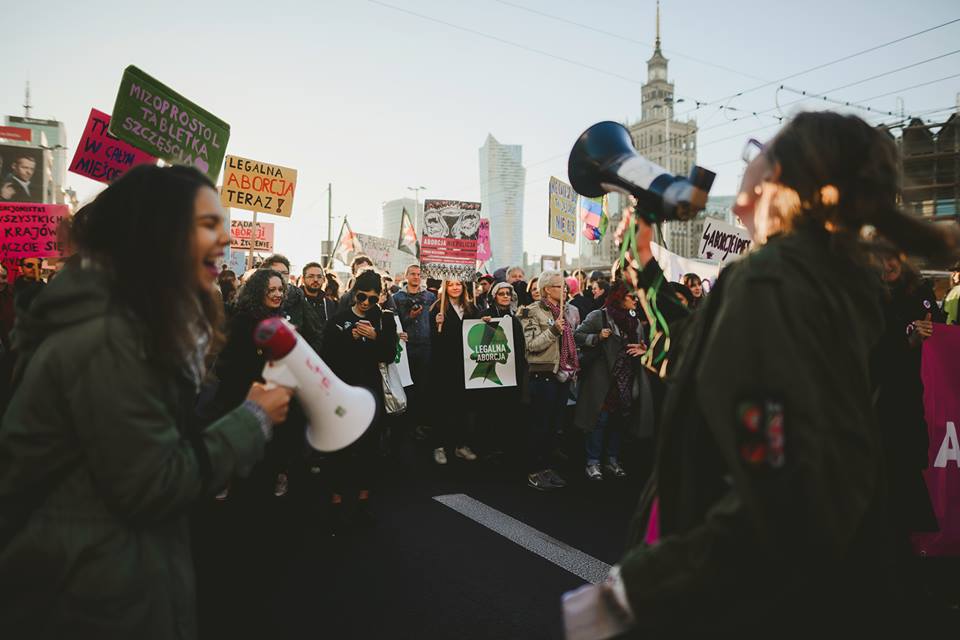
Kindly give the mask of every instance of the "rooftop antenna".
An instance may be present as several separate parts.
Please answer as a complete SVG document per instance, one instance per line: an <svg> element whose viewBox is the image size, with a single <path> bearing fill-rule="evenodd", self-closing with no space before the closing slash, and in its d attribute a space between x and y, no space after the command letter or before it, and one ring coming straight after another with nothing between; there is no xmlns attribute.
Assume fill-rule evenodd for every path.
<svg viewBox="0 0 960 640"><path fill-rule="evenodd" d="M24 109L25 117L30 117L30 113L32 106L30 100L30 86L29 79L26 83L25 98L25 104L23 105Z"/></svg>

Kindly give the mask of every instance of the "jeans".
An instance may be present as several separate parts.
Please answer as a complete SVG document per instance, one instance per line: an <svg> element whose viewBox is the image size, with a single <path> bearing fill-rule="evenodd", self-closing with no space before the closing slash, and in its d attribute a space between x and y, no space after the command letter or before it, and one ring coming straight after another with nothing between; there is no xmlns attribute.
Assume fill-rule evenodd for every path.
<svg viewBox="0 0 960 640"><path fill-rule="evenodd" d="M534 470L541 470L549 466L548 459L554 445L555 435L563 418L563 411L567 401L569 382L561 383L551 376L539 374L532 374L529 381L529 392L531 404L531 416L529 438L529 446L531 462Z"/></svg>
<svg viewBox="0 0 960 640"><path fill-rule="evenodd" d="M607 428L611 417L608 411L601 411L594 430L586 434L586 454L588 466L599 464L603 450L604 436L607 435L607 460L614 463L618 459L622 437L621 429L615 428Z"/></svg>

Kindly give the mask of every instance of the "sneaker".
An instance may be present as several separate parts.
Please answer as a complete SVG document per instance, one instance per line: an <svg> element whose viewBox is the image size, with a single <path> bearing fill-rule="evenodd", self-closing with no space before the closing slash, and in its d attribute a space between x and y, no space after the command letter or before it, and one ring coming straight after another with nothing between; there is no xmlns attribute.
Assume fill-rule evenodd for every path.
<svg viewBox="0 0 960 640"><path fill-rule="evenodd" d="M219 501L225 501L229 496L229 492L230 488L228 484L226 487L215 496L215 499Z"/></svg>
<svg viewBox="0 0 960 640"><path fill-rule="evenodd" d="M556 488L562 488L566 486L566 481L553 470L548 468L549 469L544 470L543 473L549 481Z"/></svg>
<svg viewBox="0 0 960 640"><path fill-rule="evenodd" d="M281 497L285 495L288 491L288 476L284 473L279 473L276 478L274 490L274 495L277 497Z"/></svg>
<svg viewBox="0 0 960 640"><path fill-rule="evenodd" d="M620 478L626 477L626 473L622 466L620 465L618 461L608 461L604 468L609 472L615 477Z"/></svg>
<svg viewBox="0 0 960 640"><path fill-rule="evenodd" d="M447 457L445 451L443 447L434 449L433 455L435 462L440 465L444 465L447 464Z"/></svg>
<svg viewBox="0 0 960 640"><path fill-rule="evenodd" d="M475 461L477 458L476 454L467 446L463 446L455 449L455 453L456 457L469 461Z"/></svg>
<svg viewBox="0 0 960 640"><path fill-rule="evenodd" d="M594 481L599 481L603 479L603 475L600 468L599 464L591 464L586 466L585 472L589 480Z"/></svg>
<svg viewBox="0 0 960 640"><path fill-rule="evenodd" d="M559 488L551 482L544 471L528 474L528 486L541 491L547 491Z"/></svg>

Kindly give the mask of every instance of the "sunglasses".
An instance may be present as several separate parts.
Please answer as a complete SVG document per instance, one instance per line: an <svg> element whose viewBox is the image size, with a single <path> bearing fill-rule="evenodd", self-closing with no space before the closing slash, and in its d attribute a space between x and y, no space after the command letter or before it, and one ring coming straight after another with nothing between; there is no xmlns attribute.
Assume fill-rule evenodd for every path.
<svg viewBox="0 0 960 640"><path fill-rule="evenodd" d="M765 149L765 145L761 142L754 138L748 138L741 153L741 157L744 162L748 164L752 162L763 153Z"/></svg>
<svg viewBox="0 0 960 640"><path fill-rule="evenodd" d="M375 303L379 300L379 295L369 295L360 291L355 294L355 300L358 304L363 303L369 300L370 302Z"/></svg>

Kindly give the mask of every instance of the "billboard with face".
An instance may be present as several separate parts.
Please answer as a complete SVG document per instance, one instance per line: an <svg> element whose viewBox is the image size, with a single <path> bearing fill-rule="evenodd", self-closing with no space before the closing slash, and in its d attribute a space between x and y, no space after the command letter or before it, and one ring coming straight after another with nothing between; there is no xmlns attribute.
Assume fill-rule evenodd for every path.
<svg viewBox="0 0 960 640"><path fill-rule="evenodd" d="M0 202L12 202L41 203L44 199L44 152L41 148L9 145L0 145Z"/></svg>

